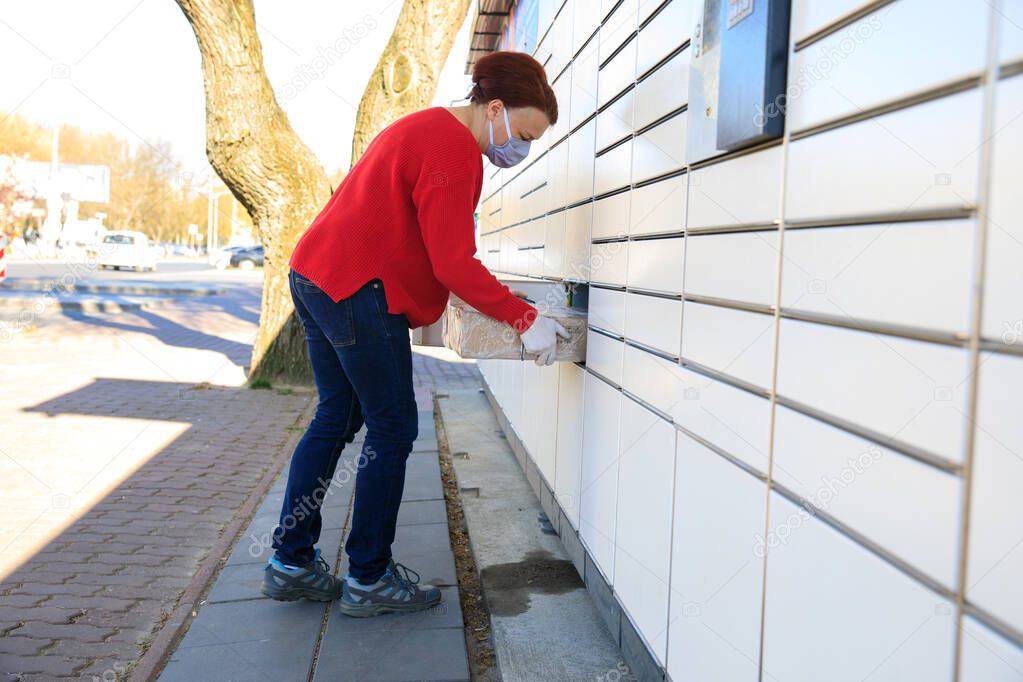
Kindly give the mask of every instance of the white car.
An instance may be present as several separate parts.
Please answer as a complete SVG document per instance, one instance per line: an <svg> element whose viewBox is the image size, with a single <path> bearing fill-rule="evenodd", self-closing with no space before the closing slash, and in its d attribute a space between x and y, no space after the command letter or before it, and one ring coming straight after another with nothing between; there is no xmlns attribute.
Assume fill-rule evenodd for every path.
<svg viewBox="0 0 1023 682"><path fill-rule="evenodd" d="M133 231L110 231L104 236L97 249L97 256L98 264L101 269L114 268L131 268L138 272L147 271L156 271L156 249L151 245L147 236L141 232Z"/></svg>
<svg viewBox="0 0 1023 682"><path fill-rule="evenodd" d="M209 262L219 270L225 270L230 264L231 256L237 252L251 247L235 245L212 250L209 255Z"/></svg>

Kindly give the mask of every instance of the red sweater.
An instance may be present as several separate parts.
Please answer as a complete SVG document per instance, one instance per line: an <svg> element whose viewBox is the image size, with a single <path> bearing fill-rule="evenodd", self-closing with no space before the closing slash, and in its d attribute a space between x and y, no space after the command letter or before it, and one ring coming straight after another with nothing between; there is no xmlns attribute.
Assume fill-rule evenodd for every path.
<svg viewBox="0 0 1023 682"><path fill-rule="evenodd" d="M479 146L470 131L446 109L434 107L404 116L387 126L373 140L301 238L290 259L290 267L318 285L334 302L350 295L373 277L383 280L389 313L406 313L410 329L435 322L443 312L450 292L485 314L509 324L520 333L529 327L537 314L535 308L511 293L476 257L473 214L481 194L483 169Z"/></svg>

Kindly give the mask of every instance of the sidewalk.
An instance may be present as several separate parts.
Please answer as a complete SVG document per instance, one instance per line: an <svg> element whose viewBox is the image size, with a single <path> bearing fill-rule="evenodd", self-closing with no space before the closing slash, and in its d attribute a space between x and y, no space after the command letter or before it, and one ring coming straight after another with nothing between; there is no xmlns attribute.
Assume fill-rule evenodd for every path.
<svg viewBox="0 0 1023 682"><path fill-rule="evenodd" d="M193 621L158 678L163 682L189 681L198 679L237 680L358 680L395 682L401 680L469 680L469 673L454 559L449 540L432 403L434 390L476 387L481 383L474 363L453 362L449 351L417 347L414 357L416 392L419 408L419 434L409 459L394 551L395 559L420 573L422 581L442 587L443 603L429 611L410 615L388 615L367 619L352 619L340 613L336 605L305 601L276 603L260 594L263 566L272 553L269 538L279 518L287 475L287 464L231 552ZM347 558L343 550L354 491L355 463L365 435L364 429L344 452L323 506L324 523L319 548L339 576L347 573Z"/></svg>
<svg viewBox="0 0 1023 682"><path fill-rule="evenodd" d="M388 615L367 619L353 619L340 613L335 603L276 602L259 594L263 566L271 554L270 535L278 520L287 478L284 470L231 554L198 614L159 679L163 682L191 681L198 679L237 680L468 680L466 652L453 554L450 548L432 411L420 411L420 434L410 458L393 556L420 573L423 581L443 587L443 603L434 609L413 615ZM324 504L324 527L319 548L341 576L348 570L344 548L355 481L355 462L365 431L346 449Z"/></svg>

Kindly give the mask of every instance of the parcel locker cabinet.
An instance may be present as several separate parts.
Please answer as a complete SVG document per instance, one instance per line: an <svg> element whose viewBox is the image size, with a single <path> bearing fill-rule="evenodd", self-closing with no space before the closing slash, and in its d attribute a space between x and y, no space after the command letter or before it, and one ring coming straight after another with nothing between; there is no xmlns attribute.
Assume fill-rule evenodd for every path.
<svg viewBox="0 0 1023 682"><path fill-rule="evenodd" d="M703 0L692 32L688 102L689 119L687 126L688 138L686 148L686 161L691 164L717 155L720 151L717 142L717 130L720 51L720 18L723 0Z"/></svg>
<svg viewBox="0 0 1023 682"><path fill-rule="evenodd" d="M688 162L695 163L722 153L746 147L783 134L789 24L789 0L704 0L693 33L689 86L689 108L690 112Z"/></svg>
<svg viewBox="0 0 1023 682"><path fill-rule="evenodd" d="M717 134L717 144L720 149L734 150L783 135L789 24L789 0L727 0L726 13L721 26Z"/></svg>

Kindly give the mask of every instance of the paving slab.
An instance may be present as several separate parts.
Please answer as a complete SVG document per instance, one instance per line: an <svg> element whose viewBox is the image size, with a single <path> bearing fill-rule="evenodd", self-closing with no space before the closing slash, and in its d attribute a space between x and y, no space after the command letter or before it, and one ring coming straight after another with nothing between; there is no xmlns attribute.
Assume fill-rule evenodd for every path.
<svg viewBox="0 0 1023 682"><path fill-rule="evenodd" d="M253 545L243 541L238 543L231 556L234 560L229 559L217 581L207 596L207 602L212 603L250 599L265 599L260 590L263 574L263 567L273 554L273 548L268 545L258 545L261 554L252 557ZM318 545L324 557L336 557L339 550L342 529L321 531L321 536Z"/></svg>
<svg viewBox="0 0 1023 682"><path fill-rule="evenodd" d="M435 477L423 474L411 469L413 458L409 458L410 468L407 472L402 500L404 501L444 500L443 489L439 474Z"/></svg>
<svg viewBox="0 0 1023 682"><path fill-rule="evenodd" d="M417 500L403 502L399 510L397 522L398 526L444 523L448 522L445 502L441 500Z"/></svg>
<svg viewBox="0 0 1023 682"><path fill-rule="evenodd" d="M457 681L469 679L464 634L461 627L417 629L354 631L332 642L332 646L321 649L314 681L335 682L340 679L368 682Z"/></svg>
<svg viewBox="0 0 1023 682"><path fill-rule="evenodd" d="M431 432L425 439L417 439L413 444L413 448L412 453L415 454L425 452L431 452L436 450L435 437L435 432Z"/></svg>
<svg viewBox="0 0 1023 682"><path fill-rule="evenodd" d="M423 524L398 526L392 551L395 560L406 565L420 573L423 582L438 585L458 585L453 553L451 549L447 522L435 524Z"/></svg>
<svg viewBox="0 0 1023 682"><path fill-rule="evenodd" d="M323 647L333 646L336 639L353 632L384 631L462 627L463 622L457 587L450 586L441 588L443 597L441 603L429 610L408 614L387 614L373 618L359 619L347 617L340 613L336 603L331 605L330 619L323 641Z"/></svg>
<svg viewBox="0 0 1023 682"><path fill-rule="evenodd" d="M274 642L276 647L287 645L300 645L305 641L315 637L319 629L327 604L303 600L291 602L279 602L267 599L251 600L209 604L202 609L202 617L195 620L181 643L180 648L200 647L253 641Z"/></svg>
<svg viewBox="0 0 1023 682"><path fill-rule="evenodd" d="M422 451L423 456L410 457L407 462L406 467L406 480L420 477L432 480L435 477L440 478L440 469L439 458L437 455L436 447L430 451ZM434 456L427 456L431 451Z"/></svg>
<svg viewBox="0 0 1023 682"><path fill-rule="evenodd" d="M207 596L205 601L209 604L247 600L260 600L267 599L260 591L262 579L263 564L247 564L225 565L216 583Z"/></svg>
<svg viewBox="0 0 1023 682"><path fill-rule="evenodd" d="M453 554L450 548L422 549L415 551L404 550L396 543L392 549L394 560L408 566L420 574L422 582L439 586L450 586L457 585L457 573ZM342 555L340 575L346 574L348 570L348 560L347 555Z"/></svg>
<svg viewBox="0 0 1023 682"><path fill-rule="evenodd" d="M277 682L307 679L314 651L315 637L288 646L274 645L259 640L227 644L179 649L172 657L159 677L160 682L195 682L209 680L220 682Z"/></svg>
<svg viewBox="0 0 1023 682"><path fill-rule="evenodd" d="M445 521L440 523L399 526L396 531L395 540L392 549L396 556L402 553L417 554L446 549L450 549L450 540L447 522Z"/></svg>

